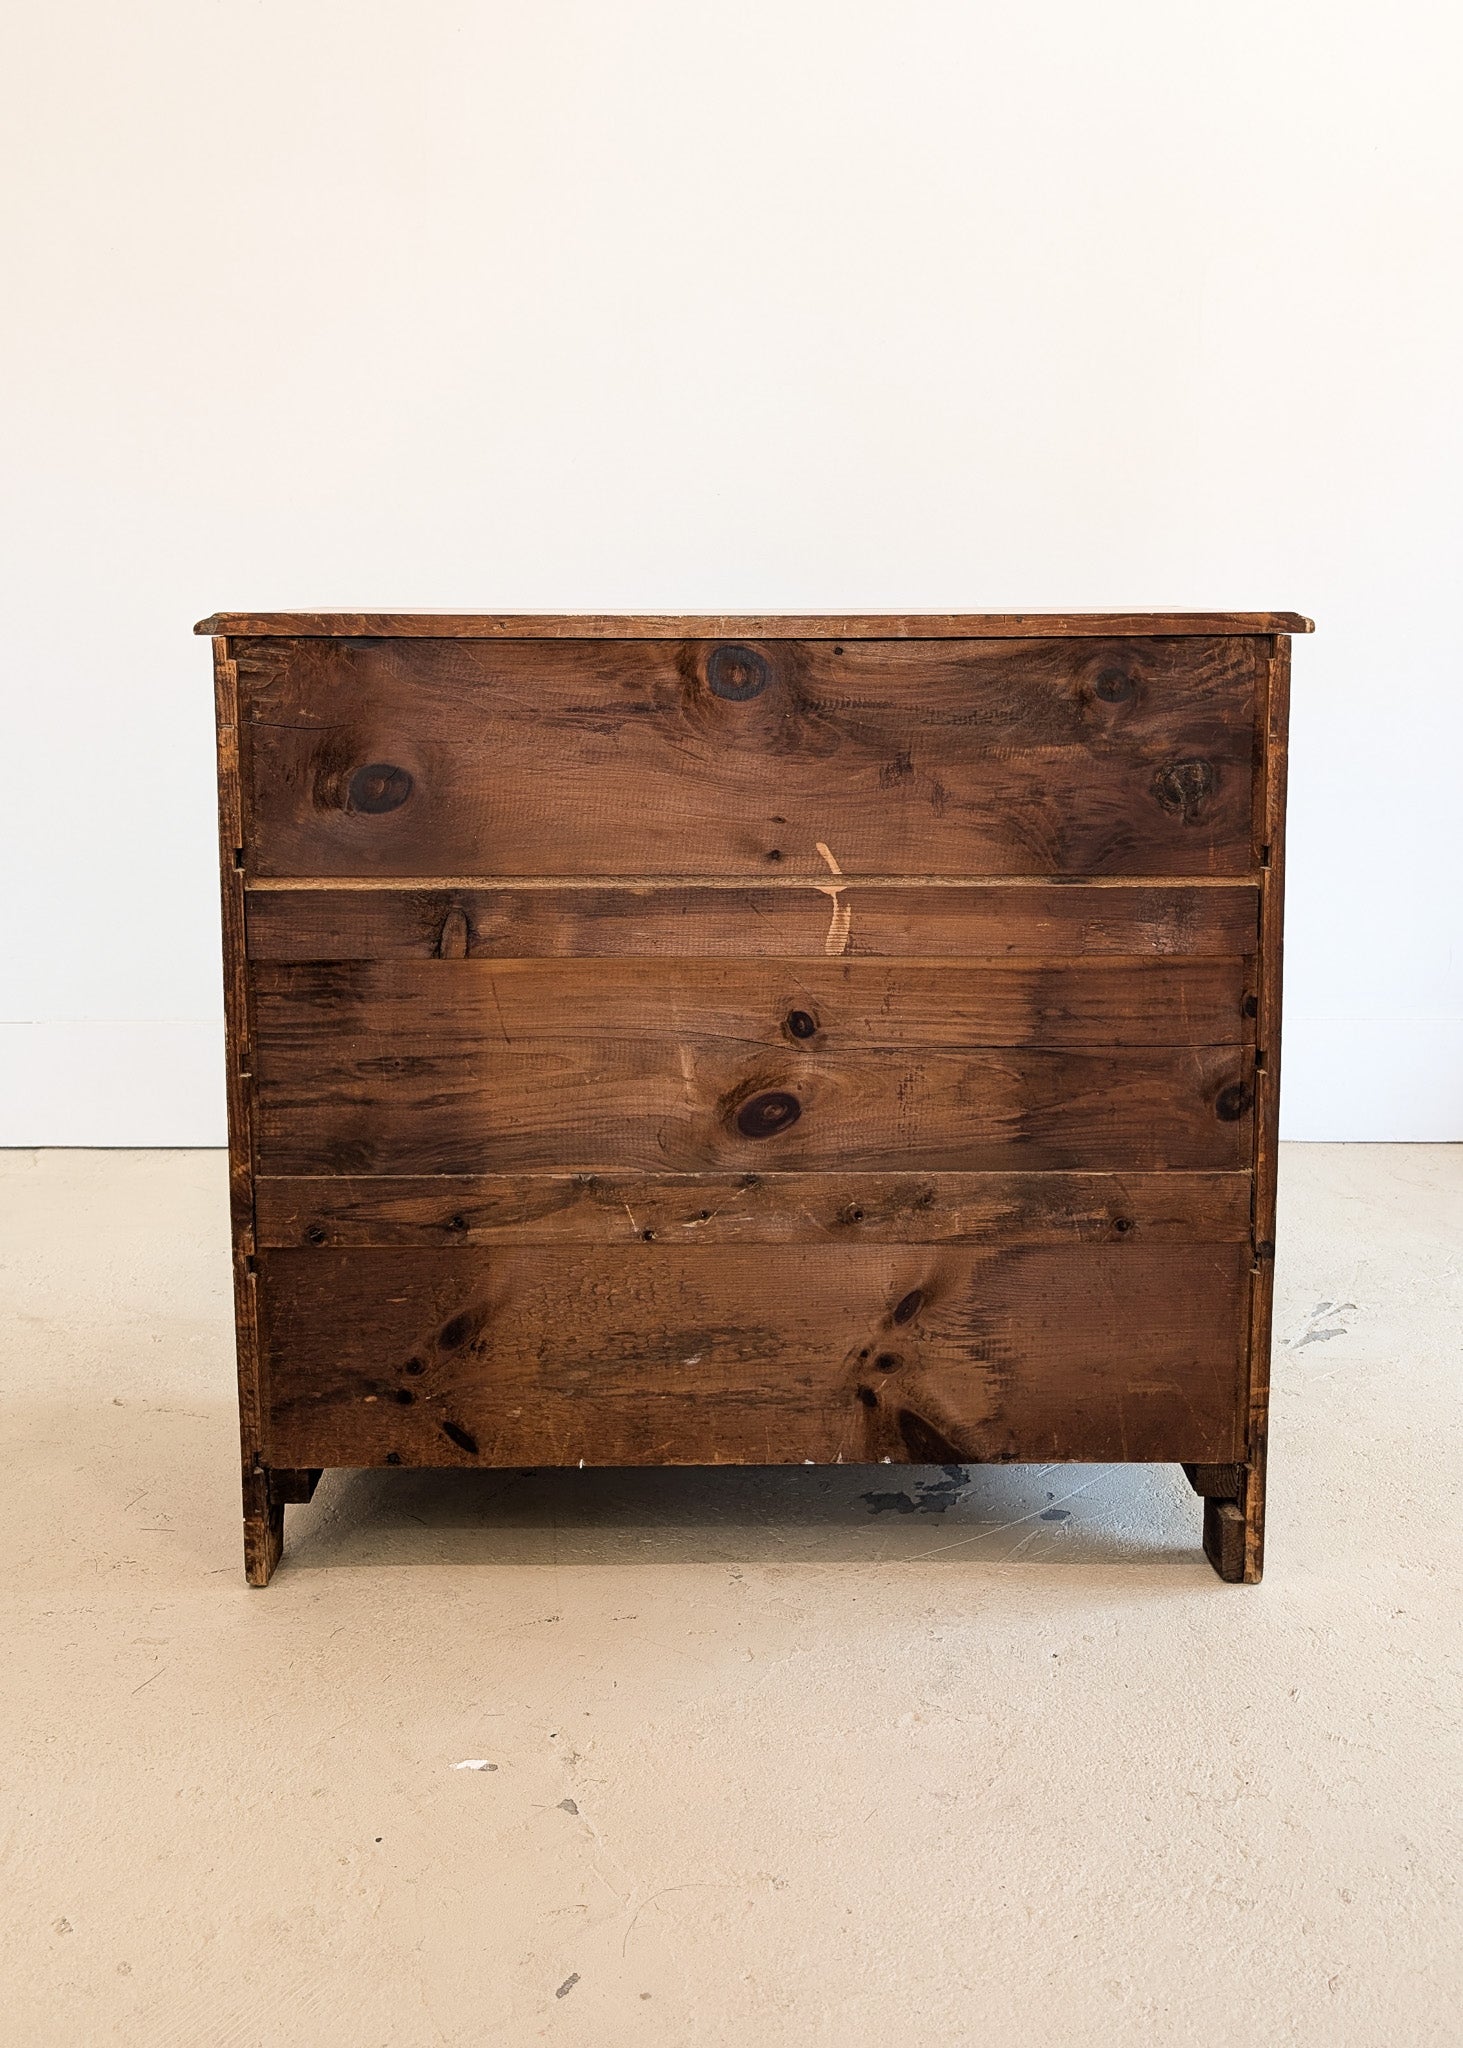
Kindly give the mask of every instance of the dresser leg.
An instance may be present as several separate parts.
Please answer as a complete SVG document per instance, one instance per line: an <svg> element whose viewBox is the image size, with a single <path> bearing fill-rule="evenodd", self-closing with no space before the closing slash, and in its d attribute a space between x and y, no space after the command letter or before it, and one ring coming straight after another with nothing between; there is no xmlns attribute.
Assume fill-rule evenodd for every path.
<svg viewBox="0 0 1463 2048"><path fill-rule="evenodd" d="M1225 1582L1251 1584L1260 1582L1263 1568L1264 1526L1264 1467L1262 1459L1249 1464L1187 1465L1183 1468L1195 1490L1204 1498L1203 1547L1215 1571Z"/></svg>
<svg viewBox="0 0 1463 2048"><path fill-rule="evenodd" d="M245 1473L243 1488L245 1572L250 1586L266 1586L280 1558L283 1544L284 1502L272 1496L268 1472L260 1467Z"/></svg>

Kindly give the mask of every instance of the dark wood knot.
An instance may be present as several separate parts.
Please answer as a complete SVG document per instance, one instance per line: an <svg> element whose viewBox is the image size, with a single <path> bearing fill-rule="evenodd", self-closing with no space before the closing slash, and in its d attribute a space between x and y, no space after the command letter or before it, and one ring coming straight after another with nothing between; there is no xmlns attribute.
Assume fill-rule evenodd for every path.
<svg viewBox="0 0 1463 2048"><path fill-rule="evenodd" d="M384 763L372 763L358 769L351 778L349 789L350 805L354 810L369 814L381 814L397 809L409 799L414 785L413 777L406 768Z"/></svg>
<svg viewBox="0 0 1463 2048"><path fill-rule="evenodd" d="M314 1246L324 1246L328 1241L328 1232L325 1227L318 1223L311 1223L306 1229L304 1233L307 1242Z"/></svg>
<svg viewBox="0 0 1463 2048"><path fill-rule="evenodd" d="M1092 686L1094 695L1105 703L1116 704L1128 702L1135 696L1137 687L1135 678L1121 669L1105 669L1096 676Z"/></svg>
<svg viewBox="0 0 1463 2048"><path fill-rule="evenodd" d="M753 648L731 645L714 648L706 660L706 676L708 687L715 696L728 701L743 702L755 698L767 688L772 679L771 669L764 657Z"/></svg>
<svg viewBox="0 0 1463 2048"><path fill-rule="evenodd" d="M904 1295L893 1310L893 1321L897 1324L907 1323L915 1317L924 1305L924 1295L922 1289L914 1288Z"/></svg>
<svg viewBox="0 0 1463 2048"><path fill-rule="evenodd" d="M1184 824L1193 824L1199 821L1217 785L1216 771L1210 761L1192 760L1171 765L1157 773L1151 786L1153 796L1163 809L1181 818Z"/></svg>
<svg viewBox="0 0 1463 2048"><path fill-rule="evenodd" d="M818 1028L817 1022L813 1015L803 1009L793 1009L786 1017L786 1028L793 1037L800 1040L806 1040L814 1036Z"/></svg>
<svg viewBox="0 0 1463 2048"><path fill-rule="evenodd" d="M801 1115L801 1105L795 1096L785 1091L772 1091L753 1096L738 1111L736 1119L737 1128L746 1137L756 1139L766 1138L790 1127Z"/></svg>
<svg viewBox="0 0 1463 2048"><path fill-rule="evenodd" d="M1253 1091L1246 1083L1234 1083L1221 1090L1215 1100L1215 1115L1222 1121L1238 1121L1251 1109L1254 1100Z"/></svg>
<svg viewBox="0 0 1463 2048"><path fill-rule="evenodd" d="M874 1362L876 1368L881 1371L888 1372L898 1369L902 1361L899 1354L891 1352L881 1352L875 1357Z"/></svg>

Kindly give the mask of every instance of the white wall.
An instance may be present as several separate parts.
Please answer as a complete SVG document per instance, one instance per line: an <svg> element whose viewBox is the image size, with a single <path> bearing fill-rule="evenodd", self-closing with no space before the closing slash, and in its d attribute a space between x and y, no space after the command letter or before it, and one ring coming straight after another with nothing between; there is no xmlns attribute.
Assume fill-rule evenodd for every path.
<svg viewBox="0 0 1463 2048"><path fill-rule="evenodd" d="M222 1138L208 654L187 629L214 606L680 610L1295 607L1320 623L1296 649L1286 1123L1297 1138L1463 1138L1463 971L1459 951L1459 399L1457 9L1413 0L1106 0L1106 5L836 0L340 0L20 0L5 12L3 654L7 700L0 881L0 1141L203 1144Z"/></svg>

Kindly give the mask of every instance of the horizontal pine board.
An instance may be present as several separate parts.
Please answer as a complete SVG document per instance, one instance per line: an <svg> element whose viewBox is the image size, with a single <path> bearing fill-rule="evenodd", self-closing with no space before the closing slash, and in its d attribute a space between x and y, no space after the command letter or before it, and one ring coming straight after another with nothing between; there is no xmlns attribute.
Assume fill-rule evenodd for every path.
<svg viewBox="0 0 1463 2048"><path fill-rule="evenodd" d="M1253 955L1257 944L1259 890L1254 884L1092 886L1087 884L889 885L855 880L830 898L828 874L796 885L687 885L439 886L252 888L246 895L249 954L261 961L470 957L893 957L1110 954Z"/></svg>
<svg viewBox="0 0 1463 2048"><path fill-rule="evenodd" d="M1173 1244L1250 1241L1251 1182L1246 1172L1099 1173L618 1173L385 1176L263 1176L256 1183L256 1235L261 1247L443 1248L467 1245L659 1243L707 1251L726 1244L971 1243L1004 1247L1109 1242Z"/></svg>
<svg viewBox="0 0 1463 2048"><path fill-rule="evenodd" d="M1133 1243L982 1252L959 1246L784 1246L774 1265L758 1247L726 1247L714 1256L642 1244L611 1248L521 1247L412 1253L272 1251L259 1259L266 1356L264 1451L274 1465L758 1463L1090 1459L1225 1461L1242 1453L1238 1423L1249 1265L1243 1246L1148 1246Z"/></svg>
<svg viewBox="0 0 1463 2048"><path fill-rule="evenodd" d="M1241 875L1253 871L1254 720L1265 642L1243 638L834 641L245 639L236 647L245 787L244 865L252 876L733 876L747 880L773 869L819 882L843 875Z"/></svg>

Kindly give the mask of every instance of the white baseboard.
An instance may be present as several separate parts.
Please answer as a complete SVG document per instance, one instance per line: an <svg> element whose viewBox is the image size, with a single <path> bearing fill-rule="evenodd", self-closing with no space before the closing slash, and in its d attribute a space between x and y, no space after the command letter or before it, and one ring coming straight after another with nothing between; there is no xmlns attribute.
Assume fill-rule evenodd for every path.
<svg viewBox="0 0 1463 2048"><path fill-rule="evenodd" d="M188 1147L221 1145L226 1141L222 1023L196 1021L0 1023L0 1146ZM1447 1014L1360 1017L1291 1012L1286 1016L1282 1096L1282 1137L1301 1142L1463 1142L1463 1017Z"/></svg>
<svg viewBox="0 0 1463 2048"><path fill-rule="evenodd" d="M0 1023L0 1147L214 1147L226 1143L223 1022L170 1021Z"/></svg>

